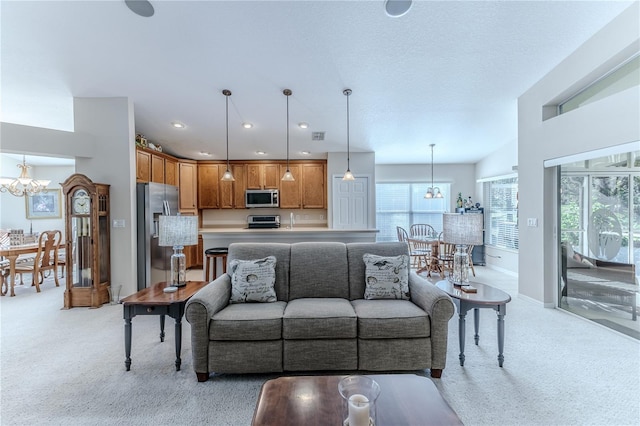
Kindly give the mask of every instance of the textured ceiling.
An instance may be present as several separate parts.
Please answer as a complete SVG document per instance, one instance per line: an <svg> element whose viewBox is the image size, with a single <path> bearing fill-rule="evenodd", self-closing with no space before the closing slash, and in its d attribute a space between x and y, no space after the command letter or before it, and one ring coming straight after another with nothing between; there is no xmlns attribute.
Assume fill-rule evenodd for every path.
<svg viewBox="0 0 640 426"><path fill-rule="evenodd" d="M346 100L342 92L347 87L354 91L350 99L351 151L376 151L376 163L424 163L430 160L429 143L435 143L435 163L472 163L517 138L517 98L631 3L614 1L416 1L407 15L395 19L385 15L383 1L152 1L156 13L148 19L135 15L120 1L71 1L17 2L4 1L0 4L2 47L2 121L73 131L72 97L130 97L134 103L136 130L177 156L200 159L199 151L211 152L214 159L225 158L225 100L221 89L231 89L229 139L231 160L257 158L255 150L267 151L266 159L286 157L286 101L282 91L285 87L294 91L290 99L290 141L292 158L301 158L300 151L312 151L311 158L322 158L327 152L346 151ZM312 141L311 132L326 131L325 141ZM187 127L181 130L171 128L171 121L182 121ZM248 131L240 126L245 120L255 125ZM311 125L304 131L296 126L303 120Z"/></svg>

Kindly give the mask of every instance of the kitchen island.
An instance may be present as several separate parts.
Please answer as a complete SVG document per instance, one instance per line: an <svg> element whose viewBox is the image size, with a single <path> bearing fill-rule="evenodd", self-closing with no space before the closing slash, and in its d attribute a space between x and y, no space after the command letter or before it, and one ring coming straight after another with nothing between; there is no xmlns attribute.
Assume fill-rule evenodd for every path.
<svg viewBox="0 0 640 426"><path fill-rule="evenodd" d="M342 242L346 243L353 242L375 242L378 230L374 229L333 229L325 227L294 227L292 228L258 229L251 229L236 227L210 227L200 228L198 232L202 235L203 241L203 250L215 247L228 247L230 243L239 242L277 242L288 243L312 241L323 241Z"/></svg>

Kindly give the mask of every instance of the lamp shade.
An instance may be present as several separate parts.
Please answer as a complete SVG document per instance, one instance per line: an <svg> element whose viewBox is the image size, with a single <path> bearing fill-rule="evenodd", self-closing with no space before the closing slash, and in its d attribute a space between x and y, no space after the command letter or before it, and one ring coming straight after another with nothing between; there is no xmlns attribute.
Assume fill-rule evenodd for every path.
<svg viewBox="0 0 640 426"><path fill-rule="evenodd" d="M445 242L460 245L483 245L483 214L463 214L443 213L443 238Z"/></svg>
<svg viewBox="0 0 640 426"><path fill-rule="evenodd" d="M196 216L159 216L159 246L187 246L197 244L198 238L198 231L197 227L198 223Z"/></svg>

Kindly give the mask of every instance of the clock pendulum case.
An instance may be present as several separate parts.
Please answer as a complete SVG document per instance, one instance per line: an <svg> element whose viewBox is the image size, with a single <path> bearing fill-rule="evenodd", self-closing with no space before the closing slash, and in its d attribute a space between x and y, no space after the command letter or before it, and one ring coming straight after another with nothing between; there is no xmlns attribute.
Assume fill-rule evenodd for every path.
<svg viewBox="0 0 640 426"><path fill-rule="evenodd" d="M61 184L65 198L66 213L65 218L66 287L64 295L64 308L83 307L99 308L103 304L109 301L110 271L110 238L109 185L92 182L87 176L80 174L73 174Z"/></svg>

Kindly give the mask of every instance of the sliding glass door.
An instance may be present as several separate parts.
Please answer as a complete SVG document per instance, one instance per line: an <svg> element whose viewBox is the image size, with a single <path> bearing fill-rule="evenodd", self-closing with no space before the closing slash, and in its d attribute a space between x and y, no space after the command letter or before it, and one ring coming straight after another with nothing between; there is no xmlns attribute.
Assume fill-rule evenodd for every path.
<svg viewBox="0 0 640 426"><path fill-rule="evenodd" d="M559 166L559 260L558 307L569 311L636 338L640 339L640 326L637 318L638 308L638 275L640 271L640 152L622 154L567 164Z"/></svg>

